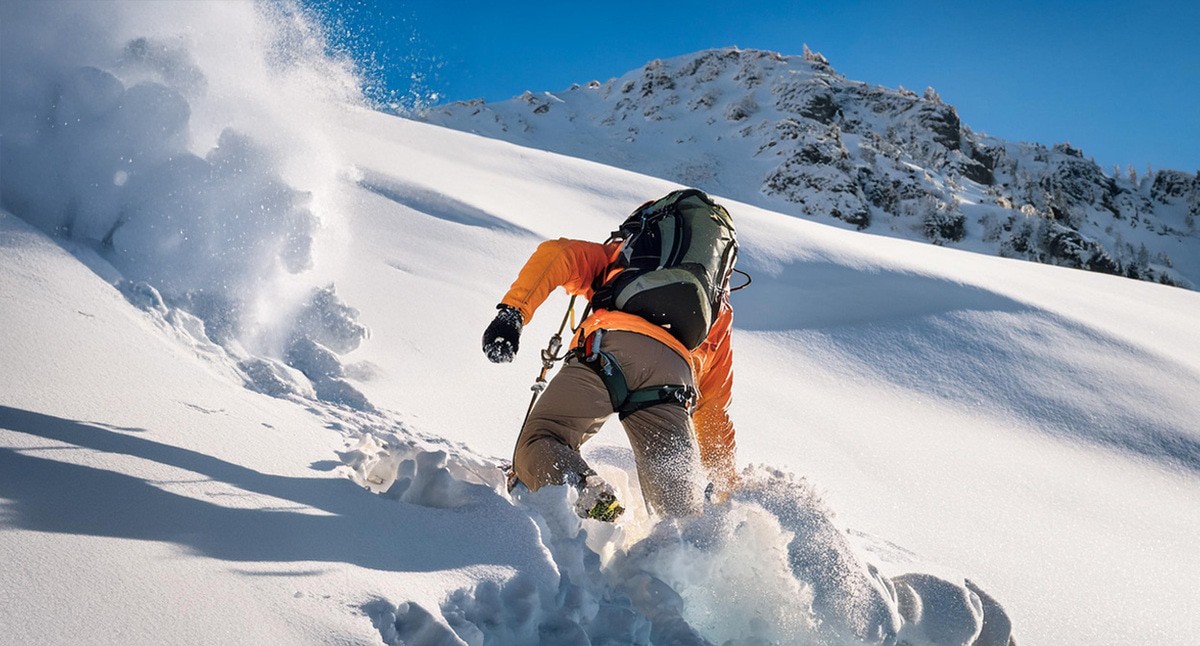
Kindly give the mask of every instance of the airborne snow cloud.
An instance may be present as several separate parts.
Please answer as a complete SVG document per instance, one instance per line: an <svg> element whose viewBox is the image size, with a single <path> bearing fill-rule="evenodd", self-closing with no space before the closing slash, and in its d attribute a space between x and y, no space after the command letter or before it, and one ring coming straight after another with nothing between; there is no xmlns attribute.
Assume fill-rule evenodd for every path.
<svg viewBox="0 0 1200 646"><path fill-rule="evenodd" d="M251 329L271 337L271 328L288 324L278 313L291 310L309 289L290 277L312 268L322 222L337 216L327 188L335 181L339 161L321 137L321 125L357 99L357 81L350 63L326 55L321 31L292 4L227 3L200 7L191 3L5 3L0 54L5 62L0 99L0 130L3 134L0 179L2 206L50 233L94 249L131 283L145 282L170 298L205 303L210 318L214 309L244 338Z"/></svg>

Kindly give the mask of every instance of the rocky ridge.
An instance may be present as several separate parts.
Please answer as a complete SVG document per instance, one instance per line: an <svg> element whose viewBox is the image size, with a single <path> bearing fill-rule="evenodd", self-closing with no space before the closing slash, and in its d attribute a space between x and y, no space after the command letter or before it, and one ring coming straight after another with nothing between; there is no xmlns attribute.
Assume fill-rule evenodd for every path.
<svg viewBox="0 0 1200 646"><path fill-rule="evenodd" d="M573 86L560 93L526 93L505 102L466 101L435 107L419 116L427 122L651 174L770 209L886 235L1191 288L1200 285L1200 175L1167 169L1146 173L1106 171L1071 144L1015 143L972 131L932 87L922 94L845 79L822 55L805 49L801 56L728 48L653 61L616 79Z"/></svg>

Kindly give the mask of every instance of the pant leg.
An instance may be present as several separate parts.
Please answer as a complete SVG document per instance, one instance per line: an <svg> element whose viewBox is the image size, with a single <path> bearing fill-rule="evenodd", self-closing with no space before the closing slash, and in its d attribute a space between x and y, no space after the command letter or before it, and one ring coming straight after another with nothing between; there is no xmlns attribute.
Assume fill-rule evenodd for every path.
<svg viewBox="0 0 1200 646"><path fill-rule="evenodd" d="M700 466L694 428L690 414L685 408L672 404L662 404L642 409L629 415L622 421L635 456L639 480L646 503L659 514L679 516L698 512L702 506L704 483ZM604 348L613 354L621 366L631 390L669 384L694 386L691 365L670 348L651 337L628 332L612 331L604 337Z"/></svg>
<svg viewBox="0 0 1200 646"><path fill-rule="evenodd" d="M513 465L518 480L532 491L549 484L563 484L566 478L581 475L591 470L578 452L582 444L597 432L612 412L611 401L606 388L597 374L589 367L582 364L572 355L539 397L520 434L514 450Z"/></svg>

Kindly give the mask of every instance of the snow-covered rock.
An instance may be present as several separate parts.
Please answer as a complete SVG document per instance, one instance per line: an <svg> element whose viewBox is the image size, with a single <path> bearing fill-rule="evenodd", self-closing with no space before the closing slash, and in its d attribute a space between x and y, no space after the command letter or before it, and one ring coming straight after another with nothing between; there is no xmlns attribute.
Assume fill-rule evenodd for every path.
<svg viewBox="0 0 1200 646"><path fill-rule="evenodd" d="M1134 174L1107 173L1070 144L1013 143L972 131L931 87L922 94L845 79L818 53L787 57L773 52L727 48L656 61L613 79L556 93L526 93L516 99L495 103L467 101L430 108L420 117L428 122L634 170L783 212L827 222L833 219L867 231L988 253L1190 287L1200 286L1200 231L1200 175L1162 169L1139 181Z"/></svg>

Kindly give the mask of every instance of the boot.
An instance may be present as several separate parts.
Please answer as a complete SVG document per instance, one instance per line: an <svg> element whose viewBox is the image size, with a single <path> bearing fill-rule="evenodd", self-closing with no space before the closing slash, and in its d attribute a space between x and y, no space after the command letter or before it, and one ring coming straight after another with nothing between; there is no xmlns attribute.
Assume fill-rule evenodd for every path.
<svg viewBox="0 0 1200 646"><path fill-rule="evenodd" d="M624 512L624 508L620 505L613 487L595 474L589 474L576 485L579 495L575 505L576 513L583 518L588 518L608 522L614 522Z"/></svg>

